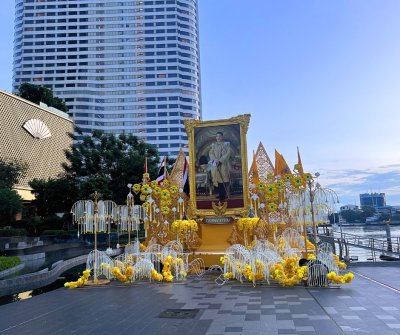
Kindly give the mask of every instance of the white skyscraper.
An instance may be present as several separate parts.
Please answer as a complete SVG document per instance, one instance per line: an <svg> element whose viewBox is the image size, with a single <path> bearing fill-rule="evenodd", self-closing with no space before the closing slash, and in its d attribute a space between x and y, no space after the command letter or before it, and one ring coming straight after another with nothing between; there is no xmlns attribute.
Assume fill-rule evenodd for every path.
<svg viewBox="0 0 400 335"><path fill-rule="evenodd" d="M15 92L23 81L51 88L55 95L65 100L70 109L69 114L85 134L97 129L116 134L125 133L134 135L157 146L161 155L175 156L188 141L182 120L189 118L201 118L201 103L197 0L123 1L119 0L16 0L13 85Z"/></svg>

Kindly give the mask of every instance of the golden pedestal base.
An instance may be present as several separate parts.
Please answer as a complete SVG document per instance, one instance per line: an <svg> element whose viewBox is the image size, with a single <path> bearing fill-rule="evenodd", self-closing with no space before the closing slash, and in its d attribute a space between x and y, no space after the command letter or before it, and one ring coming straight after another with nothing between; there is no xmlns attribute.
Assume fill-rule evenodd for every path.
<svg viewBox="0 0 400 335"><path fill-rule="evenodd" d="M228 240L231 234L232 228L232 224L204 224L202 222L199 226L199 235L203 243L199 246L193 254L193 258L202 258L204 261L206 268L207 268L213 265L222 265L220 259L225 253L226 249L230 247L230 245L227 240Z"/></svg>

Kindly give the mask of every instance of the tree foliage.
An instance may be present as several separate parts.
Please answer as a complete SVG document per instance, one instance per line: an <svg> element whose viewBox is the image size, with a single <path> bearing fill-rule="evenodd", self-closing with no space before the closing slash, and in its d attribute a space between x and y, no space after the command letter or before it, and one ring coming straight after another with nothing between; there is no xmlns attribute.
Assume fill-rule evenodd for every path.
<svg viewBox="0 0 400 335"><path fill-rule="evenodd" d="M14 219L16 214L21 211L22 207L22 199L16 191L6 188L0 188L0 224L7 224L15 220Z"/></svg>
<svg viewBox="0 0 400 335"><path fill-rule="evenodd" d="M10 189L17 183L19 179L25 176L28 168L28 165L22 161L13 159L6 159L0 158L0 188L5 188Z"/></svg>
<svg viewBox="0 0 400 335"><path fill-rule="evenodd" d="M337 223L336 224L339 222L339 213L331 213L333 214L329 214L328 217L329 220L331 224Z"/></svg>
<svg viewBox="0 0 400 335"><path fill-rule="evenodd" d="M64 176L57 179L40 180L42 179L34 179L28 184L33 188L32 192L36 198L32 201L32 205L36 207L36 214L41 217L45 217L53 215L57 213L69 212L73 204L79 196L79 190L78 185L75 179Z"/></svg>
<svg viewBox="0 0 400 335"><path fill-rule="evenodd" d="M141 182L144 169L145 156L147 160L148 171L153 178L157 173L159 158L157 149L153 146L139 140L135 136L123 134L116 138L113 134L105 134L100 131L94 131L92 136L87 136L80 142L73 146L72 151L65 153L69 163L63 165L68 177L78 179L80 183L81 196L87 198L93 191L97 191L103 194L103 199L107 198L115 201L118 203L124 203L128 192L127 184Z"/></svg>
<svg viewBox="0 0 400 335"><path fill-rule="evenodd" d="M68 108L63 100L53 95L52 90L46 87L32 84L25 82L20 85L18 94L17 95L36 104L40 104L41 101L49 106L59 109L64 112L68 112Z"/></svg>
<svg viewBox="0 0 400 335"><path fill-rule="evenodd" d="M373 215L376 211L375 207L369 206L362 206L362 210L344 210L340 212L340 215L348 222L366 222L366 218L369 217L373 216Z"/></svg>
<svg viewBox="0 0 400 335"><path fill-rule="evenodd" d="M376 209L372 206L362 206L362 216L364 219L365 221L365 218L372 216L376 213Z"/></svg>
<svg viewBox="0 0 400 335"><path fill-rule="evenodd" d="M22 199L16 191L12 190L12 187L17 184L18 180L26 174L28 168L27 164L21 161L12 159L4 159L0 158L0 224L7 224L15 220L15 216L22 208Z"/></svg>
<svg viewBox="0 0 400 335"><path fill-rule="evenodd" d="M36 214L43 218L62 212L69 212L74 202L85 199L90 199L95 190L102 194L102 199L112 200L119 204L125 203L128 192L127 184L141 182L144 171L144 163L146 154L149 174L153 177L157 174L159 158L157 149L150 145L138 140L135 136L120 135L119 137L109 134L105 134L96 130L92 135L84 137L82 141L74 144L71 150L66 152L68 163L63 165L65 173L58 178L43 180L34 180L30 182L35 198L32 203L36 208Z"/></svg>
<svg viewBox="0 0 400 335"><path fill-rule="evenodd" d="M361 213L357 211L351 210L342 210L340 214L346 221L347 222L361 222L362 218L361 217Z"/></svg>
<svg viewBox="0 0 400 335"><path fill-rule="evenodd" d="M381 213L379 216L379 220L382 221L388 221L392 219L392 215L388 213Z"/></svg>

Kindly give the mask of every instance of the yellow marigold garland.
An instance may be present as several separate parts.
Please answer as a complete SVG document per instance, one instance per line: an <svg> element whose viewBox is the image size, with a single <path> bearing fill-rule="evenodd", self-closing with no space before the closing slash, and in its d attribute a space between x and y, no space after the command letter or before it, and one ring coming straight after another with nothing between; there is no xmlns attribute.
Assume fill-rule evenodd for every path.
<svg viewBox="0 0 400 335"><path fill-rule="evenodd" d="M154 269L151 270L151 275L152 279L159 281L162 281L163 279L163 275L159 273Z"/></svg>
<svg viewBox="0 0 400 335"><path fill-rule="evenodd" d="M173 277L171 271L171 266L173 262L173 257L170 255L168 255L164 260L163 265L163 269L162 271L164 280L168 282L172 282L173 281Z"/></svg>
<svg viewBox="0 0 400 335"><path fill-rule="evenodd" d="M343 262L340 261L339 256L335 255L333 255L334 259L336 265L338 265L339 269L345 269L347 268L347 264Z"/></svg>
<svg viewBox="0 0 400 335"><path fill-rule="evenodd" d="M227 272L224 274L224 278L227 279L233 279L234 277L233 273L231 272Z"/></svg>
<svg viewBox="0 0 400 335"><path fill-rule="evenodd" d="M125 272L125 274L122 273L119 267L113 267L111 273L112 271L112 275L118 280L122 282L127 282L131 281L134 273L134 268L131 266L127 266Z"/></svg>
<svg viewBox="0 0 400 335"><path fill-rule="evenodd" d="M141 185L139 184L134 184L132 188L132 190L136 193L140 192L141 188Z"/></svg>
<svg viewBox="0 0 400 335"><path fill-rule="evenodd" d="M349 283L353 280L354 276L354 274L350 272L347 273L343 275L337 275L336 272L333 271L328 273L327 278L330 282L337 284L344 284Z"/></svg>
<svg viewBox="0 0 400 335"><path fill-rule="evenodd" d="M71 288L71 289L79 287L85 285L88 281L89 275L90 277L91 270L88 269L84 271L81 277L76 281L66 282L64 285L64 287Z"/></svg>
<svg viewBox="0 0 400 335"><path fill-rule="evenodd" d="M315 260L316 258L315 254L311 254L313 253L307 255L307 260Z"/></svg>
<svg viewBox="0 0 400 335"><path fill-rule="evenodd" d="M307 239L306 241L307 249L315 250L315 245Z"/></svg>
<svg viewBox="0 0 400 335"><path fill-rule="evenodd" d="M198 230L198 226L196 221L194 220L175 220L172 225L172 230L173 232L178 234L181 239L185 238L188 231L197 232Z"/></svg>
<svg viewBox="0 0 400 335"><path fill-rule="evenodd" d="M307 266L298 266L298 259L295 257L290 257L285 259L282 263L278 263L271 266L270 270L270 274L271 278L275 280L283 286L292 286L300 283L307 273Z"/></svg>
<svg viewBox="0 0 400 335"><path fill-rule="evenodd" d="M240 231L252 231L256 226L259 220L259 218L239 218L241 219L237 220L237 227L239 230Z"/></svg>

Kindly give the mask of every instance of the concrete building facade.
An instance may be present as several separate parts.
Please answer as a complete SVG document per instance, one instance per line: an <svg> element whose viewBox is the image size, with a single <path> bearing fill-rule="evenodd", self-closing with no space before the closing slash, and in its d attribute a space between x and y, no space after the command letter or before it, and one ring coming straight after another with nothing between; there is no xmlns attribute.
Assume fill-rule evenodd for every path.
<svg viewBox="0 0 400 335"><path fill-rule="evenodd" d="M183 122L187 118L201 119L200 59L198 25L198 0L123 1L118 0L16 0L13 84L14 92L23 81L43 85L52 89L55 95L65 100L70 110L69 114L86 135L97 129L114 134L126 133L135 135L147 142L157 146L161 155L177 156L180 147L187 145L187 138Z"/></svg>
<svg viewBox="0 0 400 335"><path fill-rule="evenodd" d="M73 131L73 123L67 114L53 108L50 108L45 105L41 107L28 101L4 91L0 91L0 158L5 159L15 159L20 160L28 164L28 171L26 176L19 181L15 188L25 201L33 199L28 182L34 178L43 179L53 178L57 176L63 171L62 164L67 161L65 157L65 150L71 149L72 141L70 135Z"/></svg>

